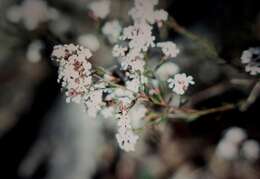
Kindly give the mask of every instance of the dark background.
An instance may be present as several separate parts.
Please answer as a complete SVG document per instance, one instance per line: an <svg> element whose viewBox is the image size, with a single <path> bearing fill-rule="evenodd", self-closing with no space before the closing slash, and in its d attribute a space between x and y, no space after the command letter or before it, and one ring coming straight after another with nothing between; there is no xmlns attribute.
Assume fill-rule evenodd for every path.
<svg viewBox="0 0 260 179"><path fill-rule="evenodd" d="M259 1L255 0L199 0L195 1L187 0L175 0L173 1L167 1L168 5L167 10L169 14L173 15L180 24L190 30L201 35L206 35L200 29L205 29L213 35L217 46L219 55L230 64L246 78L257 78L250 76L243 71L243 67L237 62L238 55L245 49L252 46L259 46L260 32L256 32L256 22L260 23ZM0 139L0 161L1 165L0 174L0 178L7 179L23 179L16 173L21 162L37 139L45 121L44 117L49 110L54 107L56 99L60 96L60 87L56 84L57 74L57 67L51 62L49 58L53 45L60 43L59 38L55 38L48 30L43 30L42 32L34 34L44 42L46 47L43 51L43 55L46 59L45 64L48 72L41 78L37 82L32 89L31 100L31 104L18 115L17 123L3 134ZM260 140L259 125L259 119L260 101L259 99L245 112L241 112L237 109L216 115L209 115L189 124L181 124L180 130L176 124L178 131L183 132L188 131L189 135L198 136L206 139L212 143L217 143L222 133L222 131L230 126L239 126L246 129L250 137ZM231 102L248 97L248 91L240 90L236 88L231 88L220 94L205 100L195 105L195 107L200 108L215 106L224 102ZM8 69L3 64L0 69L0 87L11 80L16 80L16 70L12 67ZM46 158L31 178L43 178L46 174L48 162L48 158ZM221 76L216 80L198 88L202 89L217 82L225 81L228 77L223 71ZM13 49L13 57L9 57L9 63L21 53L23 46L21 43L17 48ZM54 1L49 1L49 4L53 4L57 8L64 8L73 13L73 9L65 6L61 7ZM26 46L30 40L25 36L26 32L21 34L22 43ZM172 30L170 34L173 39L178 38L181 36ZM1 90L1 95L8 94L12 87ZM73 32L67 34L68 38L73 37ZM4 48L6 44L0 44L0 48ZM4 26L1 31L5 32ZM11 77L6 78L4 74ZM5 100L0 102L4 104ZM224 66L226 64L219 64Z"/></svg>

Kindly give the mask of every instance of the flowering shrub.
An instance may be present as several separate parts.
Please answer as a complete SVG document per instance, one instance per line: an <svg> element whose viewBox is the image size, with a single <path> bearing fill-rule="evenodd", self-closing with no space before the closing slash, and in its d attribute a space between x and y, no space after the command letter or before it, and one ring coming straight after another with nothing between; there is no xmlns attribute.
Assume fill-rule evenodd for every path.
<svg viewBox="0 0 260 179"><path fill-rule="evenodd" d="M164 64L169 63L169 59L175 58L181 51L173 41L162 41L154 32L155 27L159 29L164 26L168 26L172 19L165 10L157 9L158 0L134 0L134 6L128 11L133 23L128 26L122 27L119 20L114 20L105 22L101 31L102 33L113 47L111 53L118 63L117 67L110 70L91 64L89 60L92 56L92 53L98 49L98 41L91 36L83 36L78 39L81 45L67 44L54 46L52 54L52 58L59 66L59 73L58 80L65 92L68 102L80 103L84 105L89 116L94 118L98 115L108 118L112 118L116 120L118 129L116 136L119 146L126 151L134 151L137 142L139 138L138 132L140 128L159 122L168 118L172 118L176 117L191 120L206 114L233 108L233 105L229 105L216 109L212 109L200 111L192 109L182 108L182 101L179 97L174 99L179 100L176 105L172 105L173 96L184 96L190 86L195 84L194 78L186 73L179 73L179 67L173 63L171 74L167 74L167 81L163 80L157 75L163 73L160 69ZM102 0L92 2L89 6L90 14L96 20L100 22L107 18L110 11L110 1ZM242 63L248 64L245 69L254 75L259 73L259 63L258 65L259 49L250 49L242 54ZM149 62L151 56L151 51L155 49L160 52L160 57L156 65L152 66ZM137 119L144 122L144 126L134 126L132 121ZM138 115L129 115L134 108ZM90 41L94 43L85 43L84 39ZM137 106L142 106L141 110L135 109Z"/></svg>

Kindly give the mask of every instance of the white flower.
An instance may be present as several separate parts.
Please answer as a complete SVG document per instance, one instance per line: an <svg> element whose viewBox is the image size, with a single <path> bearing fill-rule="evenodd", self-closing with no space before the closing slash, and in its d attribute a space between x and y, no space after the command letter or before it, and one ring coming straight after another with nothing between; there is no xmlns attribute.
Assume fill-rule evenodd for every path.
<svg viewBox="0 0 260 179"><path fill-rule="evenodd" d="M100 48L100 44L99 41L95 35L91 34L82 34L84 35L80 35L77 40L77 41L79 44L88 48L92 51L94 52L98 50Z"/></svg>
<svg viewBox="0 0 260 179"><path fill-rule="evenodd" d="M146 107L142 104L140 103L136 103L133 108L131 108L128 112L124 110L120 113L118 115L118 125L117 123L118 128L118 132L116 136L117 139L120 147L124 150L127 151L134 151L136 143L139 137L139 136L134 133L133 130L133 124L136 128L141 127L143 127L144 123L145 122L141 120L146 116L147 111Z"/></svg>
<svg viewBox="0 0 260 179"><path fill-rule="evenodd" d="M123 29L122 41L123 40L129 40L129 46L131 49L135 49L135 51L140 52L145 52L147 51L149 47L153 47L155 46L154 42L155 38L152 34L152 26L146 23L137 23L135 24L127 27Z"/></svg>
<svg viewBox="0 0 260 179"><path fill-rule="evenodd" d="M135 146L139 137L139 136L135 134L132 130L127 130L119 132L116 134L116 138L121 149L125 150L126 152L133 151L135 150Z"/></svg>
<svg viewBox="0 0 260 179"><path fill-rule="evenodd" d="M80 102L82 98L85 94L90 88L92 84L92 80L91 71L92 67L91 63L88 62L88 60L92 55L90 51L86 48L76 45L70 44L68 45L59 45L55 46L52 55L52 59L59 63L59 67L58 82L60 82L62 86L66 91L66 93L65 93L67 97L66 101L68 102L72 101L78 103Z"/></svg>
<svg viewBox="0 0 260 179"><path fill-rule="evenodd" d="M102 108L105 104L103 101L103 90L97 90L93 89L93 91L90 91L85 97L85 101L84 103L87 109L87 112L89 116L94 118L98 115L97 114Z"/></svg>
<svg viewBox="0 0 260 179"><path fill-rule="evenodd" d="M170 42L163 42L157 43L157 47L160 47L161 48L164 55L168 58L174 58L179 54L179 50L176 45L175 43L168 41Z"/></svg>
<svg viewBox="0 0 260 179"><path fill-rule="evenodd" d="M113 44L113 43L117 42L118 39L122 30L122 28L118 20L115 20L107 22L106 23L102 28L102 33L107 36L108 40Z"/></svg>
<svg viewBox="0 0 260 179"><path fill-rule="evenodd" d="M126 151L129 152L129 151L133 151L135 150L135 146L137 141L139 137L139 136L134 133L132 129L131 122L129 118L128 113L128 112L124 110L119 113L118 116L118 132L116 135L116 137L120 147L121 148Z"/></svg>
<svg viewBox="0 0 260 179"><path fill-rule="evenodd" d="M110 0L96 0L92 2L91 2L88 7L92 12L95 17L103 19L107 17L109 15L110 11L110 4L111 4Z"/></svg>
<svg viewBox="0 0 260 179"><path fill-rule="evenodd" d="M22 22L24 25L28 30L32 30L36 29L39 25L40 24L46 22L50 20L53 20L58 18L58 13L55 9L48 7L47 3L45 1L39 0L26 0L22 2L20 6L14 6L7 10L7 17L10 21L15 23Z"/></svg>
<svg viewBox="0 0 260 179"><path fill-rule="evenodd" d="M192 76L188 76L184 73L180 74L177 74L173 77L175 78L170 78L167 80L169 84L169 88L173 88L171 89L176 93L180 95L183 95L186 91L191 83L191 85L195 84L194 80L193 82L193 78Z"/></svg>
<svg viewBox="0 0 260 179"><path fill-rule="evenodd" d="M171 76L178 73L180 70L179 66L177 64L170 62L166 62L168 63L165 63L162 65L160 67L156 72L156 73L161 80L166 80Z"/></svg>
<svg viewBox="0 0 260 179"><path fill-rule="evenodd" d="M241 151L244 157L249 160L251 161L255 161L259 157L260 147L257 141L253 140L248 140L244 142L242 146Z"/></svg>
<svg viewBox="0 0 260 179"><path fill-rule="evenodd" d="M260 49L258 48L250 48L247 50L243 51L241 58L242 62L243 63L245 64L250 63L254 55L260 55Z"/></svg>
<svg viewBox="0 0 260 179"><path fill-rule="evenodd" d="M159 10L155 11L154 15L155 17L155 21L159 22L162 21L166 21L168 18L168 13L164 10L160 9L162 10Z"/></svg>
<svg viewBox="0 0 260 179"><path fill-rule="evenodd" d="M40 61L42 57L41 55L41 51L43 47L43 43L41 41L37 40L33 41L29 46L26 54L26 56L29 61L33 63L36 63Z"/></svg>
<svg viewBox="0 0 260 179"><path fill-rule="evenodd" d="M66 55L66 48L62 45L56 45L55 47L54 45L53 51L51 56L53 57L51 58L55 57L53 58L59 59L64 58Z"/></svg>
<svg viewBox="0 0 260 179"><path fill-rule="evenodd" d="M248 64L247 66L246 64L245 71L250 73L251 75L255 75L260 74L260 66L258 65L252 64Z"/></svg>
<svg viewBox="0 0 260 179"><path fill-rule="evenodd" d="M118 122L117 124L120 132L121 129L122 130L131 130L132 127L131 126L130 120L127 112L128 111L122 110L121 113L120 112L117 116L118 118Z"/></svg>
<svg viewBox="0 0 260 179"><path fill-rule="evenodd" d="M133 73L138 72L140 72L142 74L144 70L145 62L143 59L143 54L139 53L134 50L130 50L126 56L121 59L121 68L124 70L128 70Z"/></svg>
<svg viewBox="0 0 260 179"><path fill-rule="evenodd" d="M112 51L112 55L115 57L124 57L126 52L128 49L127 47L119 46L118 44L114 46Z"/></svg>
<svg viewBox="0 0 260 179"><path fill-rule="evenodd" d="M136 93L138 93L142 88L145 83L147 83L147 77L139 73L131 73L127 72L126 75L127 79L128 78L125 82L125 84L126 88Z"/></svg>
<svg viewBox="0 0 260 179"><path fill-rule="evenodd" d="M246 64L245 69L245 71L250 73L252 75L256 75L260 73L260 48L258 47L254 47L256 48L250 48L247 50L243 51L241 58L241 62L244 64Z"/></svg>

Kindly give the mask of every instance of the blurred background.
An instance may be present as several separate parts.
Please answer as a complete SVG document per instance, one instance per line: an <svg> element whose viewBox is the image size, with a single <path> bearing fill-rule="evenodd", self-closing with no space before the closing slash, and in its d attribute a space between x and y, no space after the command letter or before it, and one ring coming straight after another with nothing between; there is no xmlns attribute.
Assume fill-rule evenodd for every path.
<svg viewBox="0 0 260 179"><path fill-rule="evenodd" d="M9 179L140 179L260 179L259 155L260 127L259 119L260 101L258 97L243 110L236 109L204 116L192 122L172 121L157 126L153 126L143 132L141 139L135 152L127 153L120 150L115 139L115 124L111 121L100 119L89 119L81 106L72 104L67 104L57 82L57 66L50 58L53 46L58 44L71 43L79 43L94 49L93 63L107 67L111 66L116 63L112 57L109 41L103 37L100 29L105 22L93 20L87 6L92 0L0 0L0 165L0 178ZM164 39L173 40L181 48L181 53L174 61L182 69L195 77L196 85L189 92L191 98L187 105L197 109L204 109L220 106L226 103L237 103L242 100L247 99L259 77L250 75L246 73L240 59L242 52L250 47L260 47L260 8L258 0L199 0L195 1L185 0L161 0L160 5L184 27L198 35L202 36L215 46L219 55L224 61L219 62L217 58L205 54L202 47L171 29L164 29ZM127 12L133 3L127 0L111 0L111 12L108 19L120 19L122 25L129 23Z"/></svg>

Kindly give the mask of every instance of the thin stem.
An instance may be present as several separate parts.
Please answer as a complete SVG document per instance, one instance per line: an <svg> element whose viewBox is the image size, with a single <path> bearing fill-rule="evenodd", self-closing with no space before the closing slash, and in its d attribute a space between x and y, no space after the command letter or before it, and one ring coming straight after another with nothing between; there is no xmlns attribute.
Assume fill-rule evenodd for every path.
<svg viewBox="0 0 260 179"><path fill-rule="evenodd" d="M153 71L154 72L156 72L164 63L168 61L165 57L162 57L159 62L155 67Z"/></svg>

